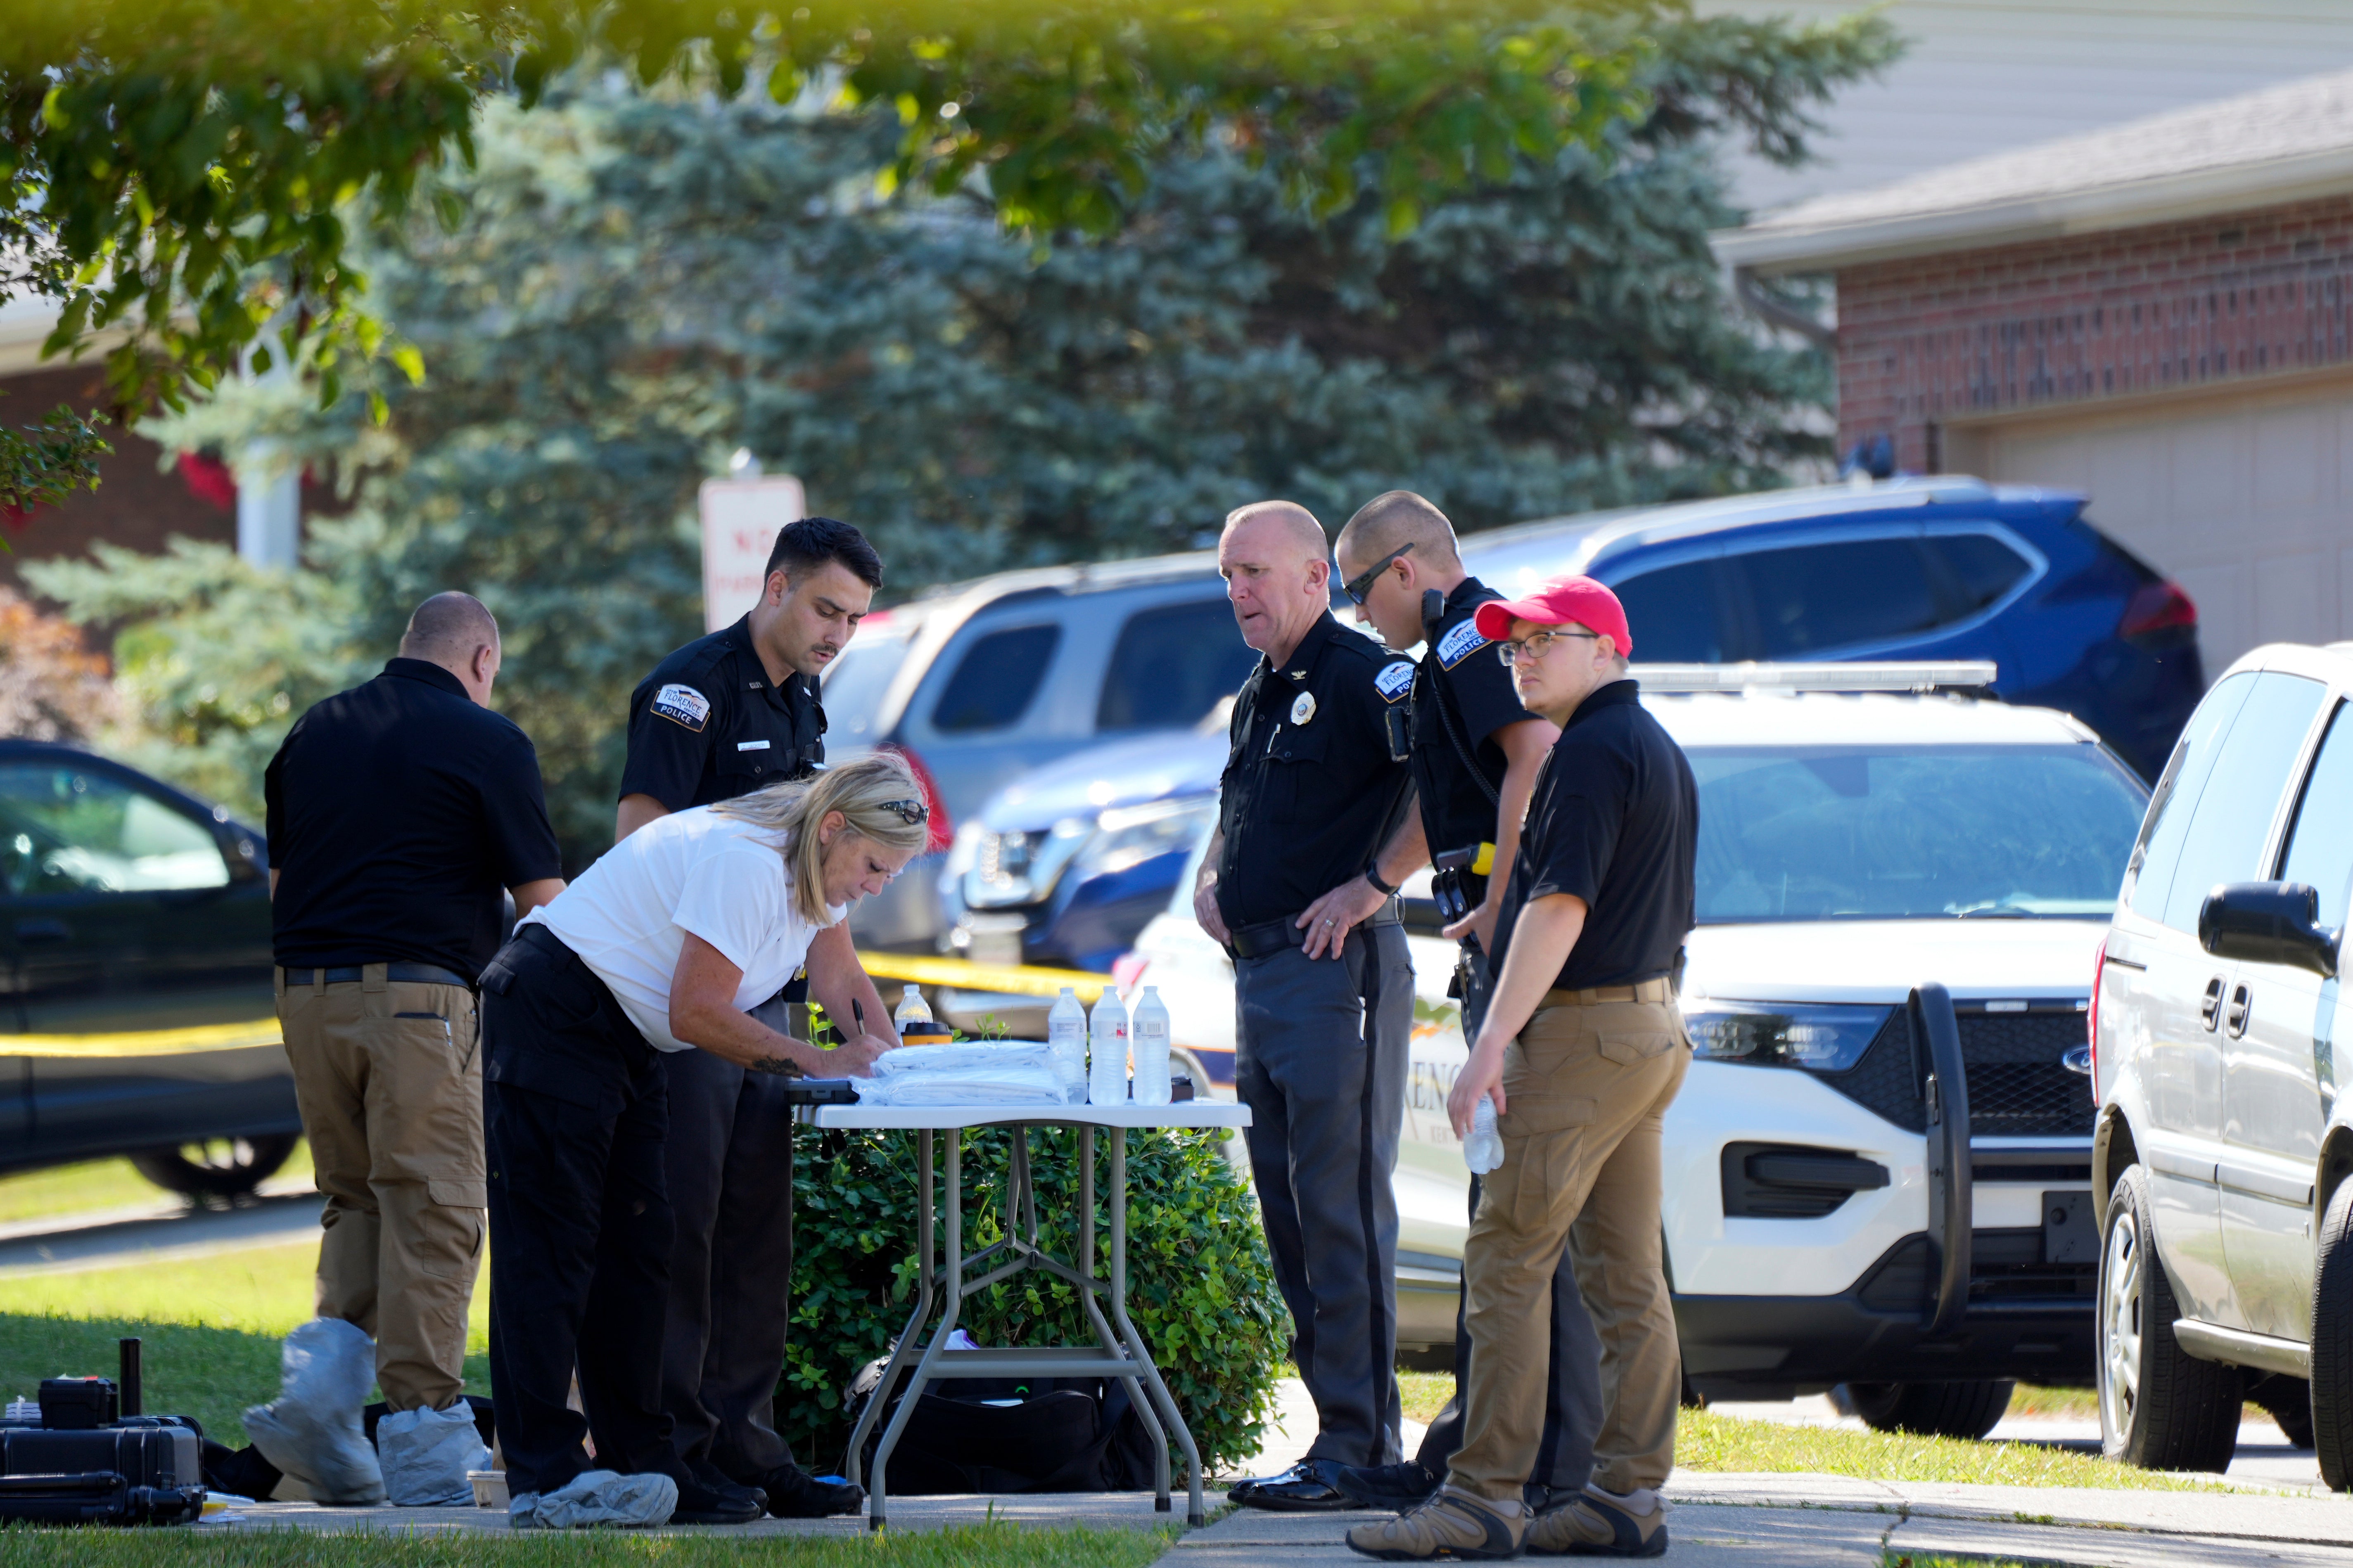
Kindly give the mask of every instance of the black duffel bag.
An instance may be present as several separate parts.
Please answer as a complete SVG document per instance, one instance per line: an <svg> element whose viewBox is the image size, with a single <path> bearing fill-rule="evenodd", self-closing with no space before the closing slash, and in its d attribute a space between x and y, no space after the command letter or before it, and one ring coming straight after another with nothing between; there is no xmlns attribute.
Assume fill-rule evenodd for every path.
<svg viewBox="0 0 2353 1568"><path fill-rule="evenodd" d="M961 1379L927 1384L892 1456L886 1481L891 1493L902 1496L963 1493L1092 1492L1150 1489L1155 1484L1153 1444L1122 1383L1103 1379ZM870 1362L852 1381L844 1405L853 1423L879 1391L888 1358ZM860 1455L868 1475L881 1437L901 1402L895 1391Z"/></svg>

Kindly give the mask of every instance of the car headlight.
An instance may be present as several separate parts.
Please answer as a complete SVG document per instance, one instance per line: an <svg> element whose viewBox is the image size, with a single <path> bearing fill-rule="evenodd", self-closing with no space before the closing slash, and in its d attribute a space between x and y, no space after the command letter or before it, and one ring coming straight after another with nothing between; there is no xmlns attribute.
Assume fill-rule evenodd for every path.
<svg viewBox="0 0 2353 1568"><path fill-rule="evenodd" d="M983 830L975 837L971 868L964 878L964 901L968 909L999 908L1033 903L1047 898L1071 857L1084 845L1094 826L1082 818L1066 818L1047 830L1031 832Z"/></svg>
<svg viewBox="0 0 2353 1568"><path fill-rule="evenodd" d="M1698 1058L1760 1065L1797 1067L1817 1071L1839 1071L1853 1067L1894 1011L1887 1005L1861 1005L1752 1003L1694 997L1684 1012Z"/></svg>

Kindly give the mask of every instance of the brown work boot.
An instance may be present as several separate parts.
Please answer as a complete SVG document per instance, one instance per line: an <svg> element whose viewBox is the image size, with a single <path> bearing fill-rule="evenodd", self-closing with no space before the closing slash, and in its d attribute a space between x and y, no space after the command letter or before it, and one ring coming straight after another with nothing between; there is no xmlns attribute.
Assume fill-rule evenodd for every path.
<svg viewBox="0 0 2353 1568"><path fill-rule="evenodd" d="M1389 1561L1500 1560L1520 1556L1527 1517L1520 1503L1495 1504L1449 1484L1415 1510L1376 1524L1355 1527L1346 1533L1347 1545L1361 1554Z"/></svg>
<svg viewBox="0 0 2353 1568"><path fill-rule="evenodd" d="M1530 1523L1526 1535L1526 1548L1535 1554L1564 1554L1643 1558L1663 1556L1669 1541L1665 1520L1670 1506L1654 1489L1643 1489L1621 1497L1590 1485L1561 1505L1546 1510Z"/></svg>

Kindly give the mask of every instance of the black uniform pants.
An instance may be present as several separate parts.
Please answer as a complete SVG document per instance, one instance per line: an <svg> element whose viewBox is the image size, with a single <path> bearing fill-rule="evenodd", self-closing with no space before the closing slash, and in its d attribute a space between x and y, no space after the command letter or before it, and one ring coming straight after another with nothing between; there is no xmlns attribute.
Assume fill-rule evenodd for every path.
<svg viewBox="0 0 2353 1568"><path fill-rule="evenodd" d="M1556 1493L1582 1489L1591 1475L1594 1440L1601 1417L1599 1339L1582 1299L1566 1247L1552 1278L1549 1321L1551 1354L1544 1427L1528 1485ZM1468 1387L1471 1341L1466 1323L1467 1293L1459 1298L1454 1352L1455 1393L1428 1428L1415 1458L1431 1473L1443 1479L1464 1434L1464 1391ZM1467 986L1462 1027L1466 1044L1475 1041L1490 988ZM1479 1175L1470 1179L1469 1214L1475 1218L1482 1189Z"/></svg>
<svg viewBox="0 0 2353 1568"><path fill-rule="evenodd" d="M651 1049L600 980L543 928L524 926L485 973L485 1113L491 1262L491 1374L511 1493L545 1493L591 1467L580 1438L593 1435L598 1468L681 1474L659 1399L660 1349L674 1231L662 1166L668 1117L663 1077ZM568 1408L567 1394L576 1369L586 1416Z"/></svg>
<svg viewBox="0 0 2353 1568"><path fill-rule="evenodd" d="M671 1129L665 1153L668 1186L676 1224L662 1362L662 1403L673 1424L673 1441L682 1458L707 1459L733 1479L751 1483L795 1459L775 1426L774 1397L781 1376L788 1323L792 1250L793 1121L783 1078L750 1072L700 1049L663 1056Z"/></svg>
<svg viewBox="0 0 2353 1568"><path fill-rule="evenodd" d="M1293 1358L1316 1405L1320 1428L1307 1457L1356 1467L1397 1462L1401 1409L1395 1377L1395 1258L1398 1226L1392 1180L1400 1132L1412 1008L1412 971L1403 929L1393 923L1351 931L1340 959L1308 960L1298 947L1236 961L1237 1088L1254 1120L1245 1136L1275 1275L1294 1323Z"/></svg>

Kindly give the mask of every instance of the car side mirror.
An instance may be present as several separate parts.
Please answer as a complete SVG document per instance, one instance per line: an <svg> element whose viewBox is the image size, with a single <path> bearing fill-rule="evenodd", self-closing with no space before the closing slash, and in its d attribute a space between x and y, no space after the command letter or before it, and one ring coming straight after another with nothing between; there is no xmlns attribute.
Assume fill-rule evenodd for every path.
<svg viewBox="0 0 2353 1568"><path fill-rule="evenodd" d="M2200 908L2198 934L2203 950L2218 957L2238 961L2290 965L2327 977L2337 976L2339 931L2317 925L2317 891L2306 883L2250 882L2217 885Z"/></svg>

